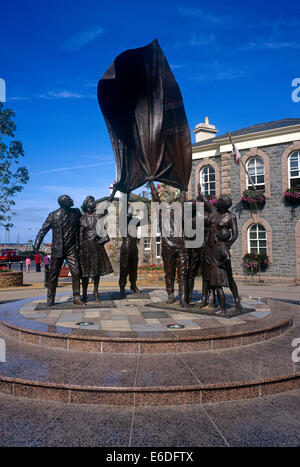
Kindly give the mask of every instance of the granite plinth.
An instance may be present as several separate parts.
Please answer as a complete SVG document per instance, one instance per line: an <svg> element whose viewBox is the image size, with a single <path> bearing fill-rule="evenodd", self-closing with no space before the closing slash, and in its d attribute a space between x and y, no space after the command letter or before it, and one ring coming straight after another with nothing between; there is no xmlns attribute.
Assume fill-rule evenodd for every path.
<svg viewBox="0 0 300 467"><path fill-rule="evenodd" d="M103 300L99 301L89 301L82 305L77 305L75 304L71 301L67 301L63 303L54 303L54 305L50 306L47 303L43 302L38 303L35 308L36 311L41 310L75 310L79 311L83 309L84 310L90 308L94 309L97 308L101 309L102 308L114 308L116 307L115 303L111 300Z"/></svg>
<svg viewBox="0 0 300 467"><path fill-rule="evenodd" d="M226 313L222 312L223 313L217 312L218 307L212 307L208 306L200 308L200 306L196 304L191 304L187 307L183 307L177 302L170 304L163 302L157 302L153 304L147 304L144 306L155 308L171 310L184 313L193 313L199 315L204 315L218 317L226 318L230 319L247 313L255 312L256 308L242 307L238 312L235 307L230 305L226 305Z"/></svg>
<svg viewBox="0 0 300 467"><path fill-rule="evenodd" d="M126 292L125 297L121 295L121 293L117 291L113 292L110 292L111 300L115 300L134 299L149 299L151 298L150 295L147 291L142 291L139 293L130 292Z"/></svg>
<svg viewBox="0 0 300 467"><path fill-rule="evenodd" d="M0 327L5 334L20 341L47 347L88 352L129 353L149 353L196 352L241 346L273 338L286 332L292 324L292 315L289 306L276 303L270 304L243 297L241 305L255 308L255 312L249 312L229 319L218 316L201 315L196 307L192 312L155 307L166 295L160 290L148 290L149 299L129 299L113 300L113 307L98 308L94 306L96 302L87 302L92 305L83 307L78 306L72 307L72 296L70 292L57 295L58 308L46 307L46 297L38 297L11 303L0 304ZM103 304L110 304L111 292L101 293ZM91 322L89 326L81 327L80 322ZM169 327L177 324L181 326L180 330ZM41 304L41 309L36 309L37 304Z"/></svg>

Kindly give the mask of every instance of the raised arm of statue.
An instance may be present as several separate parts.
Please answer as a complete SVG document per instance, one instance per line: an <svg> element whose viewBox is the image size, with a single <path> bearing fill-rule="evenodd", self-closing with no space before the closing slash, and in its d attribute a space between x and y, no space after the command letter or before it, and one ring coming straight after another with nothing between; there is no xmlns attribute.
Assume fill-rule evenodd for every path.
<svg viewBox="0 0 300 467"><path fill-rule="evenodd" d="M112 202L115 195L117 191L117 189L114 185L113 188L112 193L111 193L109 198L108 201L108 202Z"/></svg>
<svg viewBox="0 0 300 467"><path fill-rule="evenodd" d="M152 200L155 202L160 202L160 198L157 190L152 180L149 181L152 196Z"/></svg>
<svg viewBox="0 0 300 467"><path fill-rule="evenodd" d="M186 191L181 190L180 192L179 199L180 204L183 206L183 205L186 200Z"/></svg>
<svg viewBox="0 0 300 467"><path fill-rule="evenodd" d="M212 213L213 212L216 210L215 206L212 205L203 194L201 190L201 186L199 182L198 187L198 197L197 199L203 202L208 211Z"/></svg>
<svg viewBox="0 0 300 467"><path fill-rule="evenodd" d="M46 235L51 228L52 227L53 215L54 214L50 213L47 218L39 232L36 238L33 248L34 251L38 251L43 240Z"/></svg>

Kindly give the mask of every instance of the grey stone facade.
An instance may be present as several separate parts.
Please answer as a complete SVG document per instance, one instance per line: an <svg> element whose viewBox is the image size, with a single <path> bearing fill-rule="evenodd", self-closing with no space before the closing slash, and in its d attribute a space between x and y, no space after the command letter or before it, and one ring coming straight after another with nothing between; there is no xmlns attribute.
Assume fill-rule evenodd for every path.
<svg viewBox="0 0 300 467"><path fill-rule="evenodd" d="M282 193L282 156L285 150L292 145L290 143L286 143L267 146L257 147L268 156L270 169L270 198L267 198L264 208L255 210L260 218L264 219L270 224L272 233L272 250L273 260L266 271L260 274L262 278L268 276L272 278L279 277L292 280L296 278L297 274L297 257L300 253L296 251L296 225L300 218L300 204L293 209L283 198ZM242 247L242 233L244 224L252 217L253 211L245 207L241 200L240 165L236 164L232 156L227 163L230 165L230 182L231 196L233 203L231 211L235 213L237 217L239 232L239 236L232 248L232 263L234 275L243 276L242 258L243 254ZM195 178L195 172L198 165L204 159L198 159L193 161L192 180L192 197L196 196L197 188ZM209 158L217 163L220 171L221 193L223 190L222 171L221 156ZM240 151L242 156L248 153L249 149Z"/></svg>

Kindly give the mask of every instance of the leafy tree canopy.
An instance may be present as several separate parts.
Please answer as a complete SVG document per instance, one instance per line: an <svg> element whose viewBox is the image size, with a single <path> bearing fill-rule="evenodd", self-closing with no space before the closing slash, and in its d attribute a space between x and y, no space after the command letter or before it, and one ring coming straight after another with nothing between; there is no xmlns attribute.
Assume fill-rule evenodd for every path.
<svg viewBox="0 0 300 467"><path fill-rule="evenodd" d="M11 222L12 215L14 214L11 210L15 203L14 198L17 193L21 192L25 185L29 179L28 170L24 167L19 166L19 159L24 156L24 150L21 142L14 139L16 128L16 124L14 120L15 114L12 110L4 107L3 103L0 102L0 224L8 231L13 225Z"/></svg>

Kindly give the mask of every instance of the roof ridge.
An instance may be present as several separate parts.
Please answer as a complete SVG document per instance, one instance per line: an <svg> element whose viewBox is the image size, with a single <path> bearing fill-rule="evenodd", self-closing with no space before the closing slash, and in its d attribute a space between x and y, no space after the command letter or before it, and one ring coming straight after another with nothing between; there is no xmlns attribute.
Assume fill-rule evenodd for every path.
<svg viewBox="0 0 300 467"><path fill-rule="evenodd" d="M249 125L249 126L229 132L234 136L244 135L254 133L260 130L269 130L283 127L288 126L294 121L293 125L300 124L300 118L294 117L290 117L286 118L282 118L282 119L265 122L258 124ZM193 146L200 146L212 143L217 140L227 137L227 133L223 133L219 135L193 144Z"/></svg>

